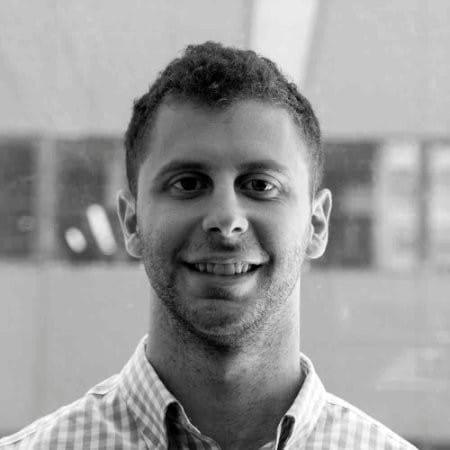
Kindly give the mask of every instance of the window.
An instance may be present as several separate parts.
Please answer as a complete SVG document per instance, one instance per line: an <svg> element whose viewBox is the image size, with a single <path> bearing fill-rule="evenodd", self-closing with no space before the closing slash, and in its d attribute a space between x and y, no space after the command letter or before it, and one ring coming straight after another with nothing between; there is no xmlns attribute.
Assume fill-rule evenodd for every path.
<svg viewBox="0 0 450 450"><path fill-rule="evenodd" d="M428 145L427 152L429 156L429 197L430 199L428 220L429 238L429 257L432 264L440 269L450 269L450 144L440 143L432 143Z"/></svg>
<svg viewBox="0 0 450 450"><path fill-rule="evenodd" d="M330 223L330 239L327 251L317 266L350 267L370 267L393 270L412 270L424 265L440 270L450 270L450 142L422 142L415 140L393 139L379 142L329 142L325 144L326 164L324 186L330 188L333 194L333 208Z"/></svg>
<svg viewBox="0 0 450 450"><path fill-rule="evenodd" d="M376 146L373 142L327 142L324 147L326 154L326 167L323 184L333 192L333 205L330 223L331 228L327 250L322 259L318 261L319 266L368 267L372 264L374 255L373 248L373 164Z"/></svg>
<svg viewBox="0 0 450 450"><path fill-rule="evenodd" d="M23 257L29 255L33 250L33 240L35 235L36 223L35 212L33 208L35 196L36 178L34 170L35 164L33 148L31 141L23 140L5 140L0 143L0 257Z"/></svg>
<svg viewBox="0 0 450 450"><path fill-rule="evenodd" d="M128 258L124 249L122 236L115 209L115 195L120 186L123 179L121 175L123 163L121 143L119 139L96 138L59 141L57 145L58 167L57 183L58 187L57 214L57 237L58 255L75 262L97 261L95 260L111 261Z"/></svg>

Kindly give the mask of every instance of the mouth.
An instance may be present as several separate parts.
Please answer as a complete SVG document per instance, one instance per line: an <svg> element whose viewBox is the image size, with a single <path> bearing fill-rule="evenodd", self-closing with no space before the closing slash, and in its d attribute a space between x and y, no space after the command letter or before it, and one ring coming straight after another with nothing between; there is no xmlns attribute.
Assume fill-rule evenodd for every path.
<svg viewBox="0 0 450 450"><path fill-rule="evenodd" d="M216 275L223 276L242 276L256 271L261 265L245 263L217 263L202 262L198 263L186 263L185 265L191 270L200 273Z"/></svg>

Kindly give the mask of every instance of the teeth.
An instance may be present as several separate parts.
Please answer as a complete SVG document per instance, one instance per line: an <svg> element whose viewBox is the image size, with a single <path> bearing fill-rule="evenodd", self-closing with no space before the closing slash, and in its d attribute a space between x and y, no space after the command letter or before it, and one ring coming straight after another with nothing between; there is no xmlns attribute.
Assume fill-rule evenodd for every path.
<svg viewBox="0 0 450 450"><path fill-rule="evenodd" d="M245 263L224 264L204 263L195 263L194 266L197 271L202 272L210 273L218 275L229 275L242 274L248 272L252 265Z"/></svg>

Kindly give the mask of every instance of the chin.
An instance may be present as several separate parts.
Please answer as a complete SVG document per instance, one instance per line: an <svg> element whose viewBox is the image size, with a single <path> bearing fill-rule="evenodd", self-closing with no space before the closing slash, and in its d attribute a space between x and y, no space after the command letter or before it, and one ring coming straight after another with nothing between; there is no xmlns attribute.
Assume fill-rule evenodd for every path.
<svg viewBox="0 0 450 450"><path fill-rule="evenodd" d="M241 348L249 342L253 333L245 327L241 326L227 327L211 329L206 329L191 325L190 329L190 333L194 335L196 339L206 345L206 346L217 350L228 351L235 349Z"/></svg>
<svg viewBox="0 0 450 450"><path fill-rule="evenodd" d="M227 349L239 348L252 341L255 335L262 327L265 321L264 314L259 314L243 311L238 308L233 311L220 311L220 307L212 311L195 311L182 319L184 328L197 339L206 344L214 348Z"/></svg>

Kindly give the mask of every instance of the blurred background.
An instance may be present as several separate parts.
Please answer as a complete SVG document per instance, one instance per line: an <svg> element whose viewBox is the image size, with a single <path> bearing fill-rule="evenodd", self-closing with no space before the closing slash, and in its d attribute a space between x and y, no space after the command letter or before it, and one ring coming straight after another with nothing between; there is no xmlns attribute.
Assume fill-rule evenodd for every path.
<svg viewBox="0 0 450 450"><path fill-rule="evenodd" d="M97 382L120 370L147 329L147 282L141 266L126 256L115 212L115 193L125 182L122 136L129 121L133 99L144 93L159 71L187 45L212 40L256 50L276 61L312 102L322 124L327 160L325 183L335 194L329 246L326 257L306 270L302 288L302 348L312 359L328 390L355 404L425 450L450 449L450 25L450 3L446 0L209 0L97 1L37 0L33 2L1 1L0 7L0 436L16 431L34 419L76 399Z"/></svg>

